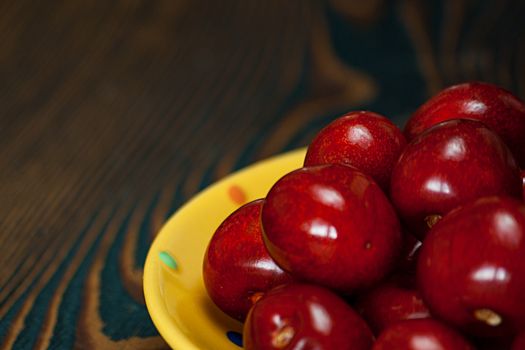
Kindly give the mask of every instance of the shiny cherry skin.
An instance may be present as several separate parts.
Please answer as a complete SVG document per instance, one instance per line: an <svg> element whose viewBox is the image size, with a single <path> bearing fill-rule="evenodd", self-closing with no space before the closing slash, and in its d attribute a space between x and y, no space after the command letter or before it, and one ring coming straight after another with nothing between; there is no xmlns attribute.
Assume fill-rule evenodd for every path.
<svg viewBox="0 0 525 350"><path fill-rule="evenodd" d="M333 121L320 131L309 145L305 159L304 166L311 166L334 163L351 165L373 178L384 190L388 190L392 169L406 143L405 137L399 128L384 116L368 111L357 111L348 113Z"/></svg>
<svg viewBox="0 0 525 350"><path fill-rule="evenodd" d="M260 223L260 216L263 200L256 200L242 206L225 219L217 229L211 239L207 248L203 263L203 278L206 289L211 299L223 312L236 319L243 321L254 302L266 291L278 285L293 281L292 277L277 266L266 250L262 238L262 229Z"/></svg>
<svg viewBox="0 0 525 350"><path fill-rule="evenodd" d="M512 152L521 167L525 168L525 120L525 104L509 91L495 85L481 82L471 82L452 86L440 92L425 103L410 117L404 129L405 135L409 141L413 139L431 126L443 121L451 119L472 119L481 121L501 136Z"/></svg>
<svg viewBox="0 0 525 350"><path fill-rule="evenodd" d="M356 305L356 309L364 318L375 334L379 334L386 327L399 321L411 319L429 318L430 314L417 289L415 283L406 283L405 279L394 278L380 284L364 293L359 297Z"/></svg>
<svg viewBox="0 0 525 350"><path fill-rule="evenodd" d="M373 346L371 350L428 350L432 349L441 350L474 350L474 348L462 335L453 329L438 321L433 319L415 319L397 322L387 327L379 336Z"/></svg>
<svg viewBox="0 0 525 350"><path fill-rule="evenodd" d="M339 350L369 350L373 341L372 333L362 318L341 298L329 290L319 286L306 284L290 284L275 288L266 294L253 306L248 315L244 328L244 346L246 350L290 350L294 349Z"/></svg>
<svg viewBox="0 0 525 350"><path fill-rule="evenodd" d="M382 279L393 267L400 253L402 238L398 219L392 206L380 188L371 178L354 168L337 164L331 164L298 169L289 173L277 181L269 191L262 210L263 239L271 255L280 266L298 279L315 283L348 294L362 288L366 288Z"/></svg>
<svg viewBox="0 0 525 350"><path fill-rule="evenodd" d="M486 197L460 207L450 213L434 226L423 243L418 261L417 278L419 289L424 301L434 315L474 336L483 337L512 337L525 327L525 204L512 198L504 197Z"/></svg>
<svg viewBox="0 0 525 350"><path fill-rule="evenodd" d="M391 199L404 222L413 234L423 240L428 229L446 213L460 205L484 196L497 195L506 195L522 198L522 190L520 174L514 158L499 136L479 122L470 120L449 120L434 126L408 144L393 171L391 181Z"/></svg>

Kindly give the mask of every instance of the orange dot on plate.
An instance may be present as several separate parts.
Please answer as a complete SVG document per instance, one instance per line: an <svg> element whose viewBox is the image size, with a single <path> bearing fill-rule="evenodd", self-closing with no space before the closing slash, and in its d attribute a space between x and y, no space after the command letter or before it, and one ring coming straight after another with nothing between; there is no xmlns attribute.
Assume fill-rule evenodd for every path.
<svg viewBox="0 0 525 350"><path fill-rule="evenodd" d="M245 203L246 201L246 195L243 189L240 187L236 185L231 185L228 190L228 194L231 200L237 204L241 205Z"/></svg>

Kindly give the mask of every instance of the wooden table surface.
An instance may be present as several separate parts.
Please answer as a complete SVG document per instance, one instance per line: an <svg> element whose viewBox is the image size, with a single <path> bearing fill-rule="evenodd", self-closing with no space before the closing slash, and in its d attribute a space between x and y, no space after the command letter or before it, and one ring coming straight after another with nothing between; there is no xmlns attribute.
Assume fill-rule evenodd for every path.
<svg viewBox="0 0 525 350"><path fill-rule="evenodd" d="M525 97L525 3L521 1L437 1L411 0L389 1L305 1L301 0L203 1L184 0L74 1L0 1L0 347L20 349L68 348L91 349L167 349L148 316L142 293L142 268L148 248L165 219L199 190L231 172L257 160L308 144L315 132L339 114L354 109L367 109L382 113L400 125L423 100L448 84L474 79L497 83Z"/></svg>

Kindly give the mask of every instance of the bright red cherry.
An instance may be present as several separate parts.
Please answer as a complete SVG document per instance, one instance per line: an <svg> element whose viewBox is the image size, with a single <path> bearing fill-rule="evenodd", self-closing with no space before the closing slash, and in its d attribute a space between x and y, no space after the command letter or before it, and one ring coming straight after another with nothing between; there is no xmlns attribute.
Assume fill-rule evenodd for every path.
<svg viewBox="0 0 525 350"><path fill-rule="evenodd" d="M300 284L290 284L275 288L263 296L251 309L244 326L244 345L246 350L285 350L306 349L369 350L373 341L372 333L364 321L346 302L329 290L316 285Z"/></svg>
<svg viewBox="0 0 525 350"><path fill-rule="evenodd" d="M487 197L465 205L451 212L432 228L422 246L418 262L417 278L420 291L425 302L434 315L473 335L481 337L513 336L525 327L525 204L514 199L503 197Z"/></svg>
<svg viewBox="0 0 525 350"><path fill-rule="evenodd" d="M492 131L479 122L470 120L449 120L434 126L408 144L393 171L391 181L391 199L403 220L411 231L422 240L429 228L445 214L460 205L484 196L497 195L506 195L522 198L521 180L518 168L512 155L501 139Z"/></svg>
<svg viewBox="0 0 525 350"><path fill-rule="evenodd" d="M206 289L213 302L224 312L234 318L243 321L254 302L266 291L278 285L292 281L292 277L277 266L266 250L262 238L262 229L260 223L260 216L263 200L257 200L242 206L225 219L217 229L210 241L203 261L203 276Z"/></svg>
<svg viewBox="0 0 525 350"><path fill-rule="evenodd" d="M452 86L442 91L430 99L417 110L408 121L405 127L405 135L409 141L433 125L446 120L458 118L480 120L502 137L505 142L513 153L520 166L525 168L525 104L510 92L495 85L479 82L472 82Z"/></svg>
<svg viewBox="0 0 525 350"><path fill-rule="evenodd" d="M399 322L391 325L384 330L379 336L373 346L371 350L474 350L474 347L461 335L452 329L434 319L414 319Z"/></svg>
<svg viewBox="0 0 525 350"><path fill-rule="evenodd" d="M389 186L392 169L406 143L405 137L399 128L384 116L368 111L357 111L348 113L333 121L319 132L309 146L305 159L305 166L311 166L336 163L340 164L351 165L370 176L386 191Z"/></svg>
<svg viewBox="0 0 525 350"><path fill-rule="evenodd" d="M354 168L337 164L301 168L289 173L276 182L267 195L262 211L263 239L271 255L280 266L298 279L313 282L346 293L351 293L357 289L366 288L380 280L392 269L401 249L402 238L399 224L395 211L381 189L371 178Z"/></svg>
<svg viewBox="0 0 525 350"><path fill-rule="evenodd" d="M372 289L365 292L358 300L356 308L377 335L386 327L401 320L427 318L431 316L419 293L416 288L415 283L412 285L398 279L394 279L385 282Z"/></svg>

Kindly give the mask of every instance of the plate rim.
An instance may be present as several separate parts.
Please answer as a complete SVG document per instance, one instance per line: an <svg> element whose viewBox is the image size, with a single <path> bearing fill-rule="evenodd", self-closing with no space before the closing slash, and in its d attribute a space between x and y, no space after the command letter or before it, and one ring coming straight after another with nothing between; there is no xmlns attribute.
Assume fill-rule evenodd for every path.
<svg viewBox="0 0 525 350"><path fill-rule="evenodd" d="M172 233L168 230L171 222L175 221L177 217L183 214L187 208L211 191L227 182L230 182L246 173L263 167L272 162L279 160L283 161L288 158L293 159L305 154L307 148L303 147L272 156L258 161L234 172L213 183L196 194L180 207L165 221L155 237L148 250L144 266L143 275L143 288L145 304L149 315L155 327L160 335L169 346L174 349L178 347L190 350L203 350L198 347L177 327L169 327L172 323L172 319L167 310L159 286L160 265L157 257L162 243L166 240L167 235Z"/></svg>

